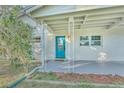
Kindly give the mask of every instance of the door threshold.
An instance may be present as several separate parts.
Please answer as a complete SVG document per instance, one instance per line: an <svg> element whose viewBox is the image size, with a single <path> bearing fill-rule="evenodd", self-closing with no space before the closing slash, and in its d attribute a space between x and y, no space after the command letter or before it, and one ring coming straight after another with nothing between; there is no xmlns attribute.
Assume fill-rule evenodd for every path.
<svg viewBox="0 0 124 93"><path fill-rule="evenodd" d="M56 58L55 61L66 61L68 59L60 58Z"/></svg>

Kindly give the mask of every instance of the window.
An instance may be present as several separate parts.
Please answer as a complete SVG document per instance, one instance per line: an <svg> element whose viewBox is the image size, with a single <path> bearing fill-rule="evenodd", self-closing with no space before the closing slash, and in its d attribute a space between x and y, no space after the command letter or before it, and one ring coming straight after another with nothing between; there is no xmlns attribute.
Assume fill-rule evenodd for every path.
<svg viewBox="0 0 124 93"><path fill-rule="evenodd" d="M80 46L101 46L101 36L80 36Z"/></svg>
<svg viewBox="0 0 124 93"><path fill-rule="evenodd" d="M89 46L89 37L87 36L80 36L80 46Z"/></svg>
<svg viewBox="0 0 124 93"><path fill-rule="evenodd" d="M91 36L91 46L100 46L101 44L101 36Z"/></svg>

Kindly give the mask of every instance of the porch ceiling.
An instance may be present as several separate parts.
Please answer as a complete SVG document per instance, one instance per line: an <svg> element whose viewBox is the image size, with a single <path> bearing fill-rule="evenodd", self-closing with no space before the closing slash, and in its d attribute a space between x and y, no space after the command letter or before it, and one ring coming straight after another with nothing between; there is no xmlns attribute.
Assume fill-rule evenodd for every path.
<svg viewBox="0 0 124 93"><path fill-rule="evenodd" d="M35 17L36 19L44 22L54 31L68 31L68 21L70 16L73 17L74 17L74 29L80 29L84 28L83 29L100 27L101 28L110 29L114 27L123 26L124 26L124 6L115 6L111 7L95 9L92 9L84 11L78 11L70 13L60 14L49 16L39 17Z"/></svg>

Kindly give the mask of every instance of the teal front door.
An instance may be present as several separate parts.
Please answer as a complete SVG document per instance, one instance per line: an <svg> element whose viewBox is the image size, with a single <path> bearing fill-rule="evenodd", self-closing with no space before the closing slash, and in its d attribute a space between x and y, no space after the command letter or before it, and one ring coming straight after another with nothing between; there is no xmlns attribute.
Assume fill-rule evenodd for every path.
<svg viewBox="0 0 124 93"><path fill-rule="evenodd" d="M56 36L56 58L65 58L65 36Z"/></svg>

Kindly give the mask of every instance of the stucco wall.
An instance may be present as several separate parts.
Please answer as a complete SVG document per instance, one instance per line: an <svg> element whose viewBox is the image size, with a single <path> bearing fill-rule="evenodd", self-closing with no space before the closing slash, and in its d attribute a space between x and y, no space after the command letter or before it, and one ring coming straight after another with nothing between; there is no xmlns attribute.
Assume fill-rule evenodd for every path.
<svg viewBox="0 0 124 93"><path fill-rule="evenodd" d="M109 31L108 31L105 29L95 29L97 28L92 29L88 29L76 30L75 33L75 60L97 60L100 53L102 52L106 53L107 57L106 55L106 60L111 61L124 61L124 32L123 27L119 27L114 29L113 29ZM79 37L83 35L91 36L94 35L98 35L102 36L102 46L93 47L87 46L80 46L79 39L80 39ZM53 36L52 39L49 39L49 45L47 47L47 54L48 52L50 56L47 55L49 59L54 59L55 57L55 36ZM67 32L59 32L59 31L54 35L67 35ZM66 41L66 58L69 58L67 57L68 55L68 50L67 46L68 44Z"/></svg>

